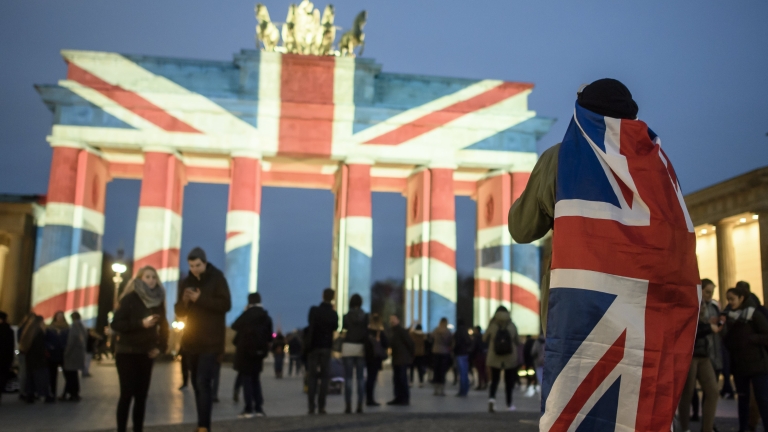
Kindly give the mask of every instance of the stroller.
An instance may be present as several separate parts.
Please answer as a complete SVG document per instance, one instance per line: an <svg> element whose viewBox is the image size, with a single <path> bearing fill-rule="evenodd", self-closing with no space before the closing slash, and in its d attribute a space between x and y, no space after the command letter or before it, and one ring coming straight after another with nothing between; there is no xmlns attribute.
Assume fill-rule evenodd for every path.
<svg viewBox="0 0 768 432"><path fill-rule="evenodd" d="M330 360L329 371L329 387L328 394L342 394L344 386L344 367L342 362L340 358L336 358L332 356Z"/></svg>

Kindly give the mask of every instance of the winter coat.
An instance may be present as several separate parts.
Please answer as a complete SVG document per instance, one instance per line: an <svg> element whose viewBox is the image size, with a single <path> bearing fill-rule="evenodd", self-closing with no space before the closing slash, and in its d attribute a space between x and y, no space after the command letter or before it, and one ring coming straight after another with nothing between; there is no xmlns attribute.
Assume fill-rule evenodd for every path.
<svg viewBox="0 0 768 432"><path fill-rule="evenodd" d="M709 356L715 370L720 370L723 368L722 349L722 336L718 333L712 333L707 336L707 347ZM712 300L707 304L702 306L700 315L706 323L711 317L719 317L720 313L720 307L716 301Z"/></svg>
<svg viewBox="0 0 768 432"><path fill-rule="evenodd" d="M63 369L69 371L75 371L84 369L85 365L85 356L87 333L87 331L80 320L74 320L69 330L67 342L64 352L63 361Z"/></svg>
<svg viewBox="0 0 768 432"><path fill-rule="evenodd" d="M288 341L289 353L290 356L300 356L302 352L302 348L301 333L297 332L290 337Z"/></svg>
<svg viewBox="0 0 768 432"><path fill-rule="evenodd" d="M247 374L251 371L256 370L261 370L262 363L268 352L268 344L272 341L273 323L266 310L259 305L254 306L252 305L239 316L232 325L231 328L237 332L236 343L236 352L234 362L234 369ZM263 345L263 354L255 354L251 348L258 345Z"/></svg>
<svg viewBox="0 0 768 432"><path fill-rule="evenodd" d="M333 345L334 333L338 327L338 315L330 303L323 302L319 305L311 308L309 314L308 320L309 324L308 330L309 344L307 348L308 353L318 349L331 349Z"/></svg>
<svg viewBox="0 0 768 432"><path fill-rule="evenodd" d="M386 353L389 348L389 340L385 331L368 328L368 335L372 341L378 338L379 342ZM376 358L372 355L367 355L366 360L368 367L375 368L381 370L384 359Z"/></svg>
<svg viewBox="0 0 768 432"><path fill-rule="evenodd" d="M14 332L8 323L2 323L0 326L0 371L3 372L8 371L13 362L15 349L15 337Z"/></svg>
<svg viewBox="0 0 768 432"><path fill-rule="evenodd" d="M148 353L154 349L158 349L161 353L167 350L169 333L165 302L156 307L148 308L136 292L131 292L122 298L112 320L111 327L117 333L115 347L116 353ZM143 319L156 313L160 318L155 326L148 328L143 327Z"/></svg>
<svg viewBox="0 0 768 432"><path fill-rule="evenodd" d="M420 330L413 330L409 333L414 343L414 357L421 357L426 355L425 347L425 343L426 335Z"/></svg>
<svg viewBox="0 0 768 432"><path fill-rule="evenodd" d="M350 310L343 318L343 330L346 330L345 343L364 344L366 341L369 317L361 308L356 308Z"/></svg>
<svg viewBox="0 0 768 432"><path fill-rule="evenodd" d="M285 354L286 338L281 334L279 332L272 342L272 346L271 350L274 356L284 356Z"/></svg>
<svg viewBox="0 0 768 432"><path fill-rule="evenodd" d="M397 325L392 327L391 331L392 335L390 339L390 343L392 350L392 366L404 366L413 364L414 352L414 344L407 330L400 325Z"/></svg>
<svg viewBox="0 0 768 432"><path fill-rule="evenodd" d="M752 307L747 307L728 313L723 339L731 357L731 372L736 376L742 376L746 377L768 373L768 352L766 348L768 341L768 319Z"/></svg>
<svg viewBox="0 0 768 432"><path fill-rule="evenodd" d="M226 327L225 318L226 313L231 309L231 301L229 287L223 273L211 264L207 262L207 267L199 279L191 273L180 282L175 312L177 316L186 318L182 344L186 352L194 354L207 353L224 353ZM200 296L196 302L189 301L186 305L183 301L183 294L186 288L200 289Z"/></svg>
<svg viewBox="0 0 768 432"><path fill-rule="evenodd" d="M459 356L465 356L469 355L472 350L473 341L471 336L467 327L463 325L458 325L454 334L454 338L453 351L454 355Z"/></svg>
<svg viewBox="0 0 768 432"><path fill-rule="evenodd" d="M30 328L26 331L32 332L29 338L31 341L27 350L25 353L25 358L26 366L28 371L33 371L47 367L47 362L46 333L40 328Z"/></svg>
<svg viewBox="0 0 768 432"><path fill-rule="evenodd" d="M432 332L433 337L432 354L440 354L447 355L451 354L452 346L452 335L449 329L445 328L438 327Z"/></svg>
<svg viewBox="0 0 768 432"><path fill-rule="evenodd" d="M488 353L486 364L491 368L506 369L515 368L519 366L518 353L518 346L520 345L518 332L516 327L512 321L509 312L501 310L496 312L489 324L483 339L489 344ZM496 354L494 345L496 335L500 328L506 328L509 332L512 338L512 350L511 354L501 355Z"/></svg>
<svg viewBox="0 0 768 432"><path fill-rule="evenodd" d="M45 332L46 351L48 352L48 361L53 364L59 364L63 363L64 357L64 352L67 343L69 328L59 328L52 326L48 326Z"/></svg>

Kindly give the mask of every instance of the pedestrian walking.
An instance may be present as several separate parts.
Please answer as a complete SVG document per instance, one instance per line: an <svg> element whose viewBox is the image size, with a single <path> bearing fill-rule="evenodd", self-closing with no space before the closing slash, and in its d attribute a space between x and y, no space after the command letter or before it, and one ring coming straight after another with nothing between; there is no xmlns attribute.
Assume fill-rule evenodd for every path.
<svg viewBox="0 0 768 432"><path fill-rule="evenodd" d="M47 360L46 328L44 322L43 317L39 315L34 315L22 334L19 345L19 349L25 354L26 374L25 380L26 398L27 403L33 403L39 398L44 398L46 403L55 403L55 397L51 392L49 376L49 366Z"/></svg>
<svg viewBox="0 0 768 432"><path fill-rule="evenodd" d="M63 360L63 372L65 380L65 389L60 400L77 402L80 401L79 371L85 368L86 347L87 337L87 331L82 323L80 313L75 311L71 315L72 324L69 330Z"/></svg>
<svg viewBox="0 0 768 432"><path fill-rule="evenodd" d="M63 366L64 354L68 338L69 326L63 311L57 311L52 319L50 324L47 328L45 334L47 356L49 384L52 396L55 398L57 394L58 370Z"/></svg>
<svg viewBox="0 0 768 432"><path fill-rule="evenodd" d="M426 336L421 325L417 322L414 322L410 331L410 336L414 344L414 361L410 368L410 383L414 383L414 372L418 374L419 387L423 387L424 383L424 377L426 373L427 364L427 360L425 348L425 344Z"/></svg>
<svg viewBox="0 0 768 432"><path fill-rule="evenodd" d="M441 396L445 396L445 391L446 375L452 364L451 354L452 344L452 334L448 327L448 322L447 318L441 318L438 326L432 333L432 348L433 366L434 374L433 378L434 390L434 395Z"/></svg>
<svg viewBox="0 0 768 432"><path fill-rule="evenodd" d="M83 378L90 377L90 366L92 362L94 356L96 355L98 342L101 337L94 329L90 328L91 329L87 329L88 333L86 344L86 352L84 368L83 367L82 376Z"/></svg>
<svg viewBox="0 0 768 432"><path fill-rule="evenodd" d="M730 288L727 292L727 298L730 308L726 319L723 340L731 355L731 366L738 397L738 413L740 430L745 431L749 429L750 399L750 385L753 390L759 412L764 424L768 419L768 358L765 347L768 341L768 319L761 313L748 300L751 294L745 288Z"/></svg>
<svg viewBox="0 0 768 432"><path fill-rule="evenodd" d="M468 395L470 383L469 382L469 355L472 350L472 338L469 332L469 328L465 324L463 319L459 318L457 322L456 330L454 334L453 348L453 352L456 362L459 378L459 392L457 396L463 397Z"/></svg>
<svg viewBox="0 0 768 432"><path fill-rule="evenodd" d="M519 336L515 325L512 321L508 310L503 306L499 306L489 324L483 340L489 343L487 363L491 370L491 379L489 403L489 412L496 412L496 394L500 381L502 371L504 374L506 406L508 411L512 411L516 409L513 403L512 394L517 376Z"/></svg>
<svg viewBox="0 0 768 432"><path fill-rule="evenodd" d="M199 246L188 253L189 274L179 283L178 301L175 305L175 312L178 317L186 318L182 344L189 357L192 383L195 393L198 422L198 432L208 432L211 427L211 414L215 388L214 383L224 350L226 327L225 316L231 307L230 291L224 274L207 260L205 252Z"/></svg>
<svg viewBox="0 0 768 432"><path fill-rule="evenodd" d="M407 406L410 402L410 396L408 382L407 370L408 366L412 364L414 357L414 344L408 331L400 325L400 319L394 314L390 316L390 327L391 335L390 342L392 350L392 361L394 392L394 399L386 404L390 405Z"/></svg>
<svg viewBox="0 0 768 432"><path fill-rule="evenodd" d="M189 362L189 356L185 350L182 342L180 346L178 354L180 358L180 369L182 377L182 384L179 388L180 392L188 387L188 383L189 377L191 373Z"/></svg>
<svg viewBox="0 0 768 432"><path fill-rule="evenodd" d="M309 415L315 414L317 408L317 414L326 414L325 407L329 384L329 372L331 353L335 333L338 327L338 315L334 309L332 304L335 294L334 290L327 288L323 291L321 304L310 309L308 319L308 326L306 332L307 372Z"/></svg>
<svg viewBox="0 0 768 432"><path fill-rule="evenodd" d="M684 431L689 429L690 411L694 394L697 393L696 386L697 380L703 391L704 404L701 415L701 432L712 432L718 400L718 383L713 362L718 360L716 355L720 350L720 337L719 308L712 301L715 285L711 280L705 278L702 282L702 300L697 331L690 368L678 409L680 425ZM698 415L698 406L694 410L694 414Z"/></svg>
<svg viewBox="0 0 768 432"><path fill-rule="evenodd" d="M366 405L372 407L381 405L376 401L375 394L375 388L377 381L378 375L382 368L382 364L388 357L387 351L389 347L388 339L383 327L381 318L378 313L373 313L370 317L368 331L368 336L369 340L366 349Z"/></svg>
<svg viewBox="0 0 768 432"><path fill-rule="evenodd" d="M230 327L237 332L236 353L234 367L238 372L244 392L245 406L243 412L238 416L242 418L250 418L256 416L261 417L265 416L263 409L264 401L260 379L260 375L263 369L263 360L268 355L273 337L273 322L267 311L262 306L260 293L250 293L248 297L248 303L244 311Z"/></svg>
<svg viewBox="0 0 768 432"><path fill-rule="evenodd" d="M470 361L471 365L477 372L477 385L475 390L486 390L488 383L486 361L488 344L483 339L482 327L478 326L475 326L472 336L473 340L473 350L470 356Z"/></svg>
<svg viewBox="0 0 768 432"><path fill-rule="evenodd" d="M289 368L288 375L292 377L295 368L296 375L300 375L302 370L302 335L301 330L297 329L288 337Z"/></svg>
<svg viewBox="0 0 768 432"><path fill-rule="evenodd" d="M142 432L150 384L154 359L166 351L169 331L166 316L165 290L160 281L156 270L149 265L138 270L133 280L129 281L119 299L119 303L110 327L115 333L115 359L120 385L120 396L117 407L117 432L126 432L131 403L133 402L132 422L134 432Z"/></svg>
<svg viewBox="0 0 768 432"><path fill-rule="evenodd" d="M26 367L26 350L22 350L22 336L28 327L33 324L37 315L30 311L24 318L17 328L18 350L17 358L18 362L19 397L22 401L27 399L27 388L28 375Z"/></svg>
<svg viewBox="0 0 768 432"><path fill-rule="evenodd" d="M273 356L275 377L279 379L283 378L284 361L285 357L286 338L285 337L280 330L278 330L274 339L272 342L272 349L271 349Z"/></svg>
<svg viewBox="0 0 768 432"><path fill-rule="evenodd" d="M0 311L0 401L10 374L10 369L13 363L15 347L15 336L13 330L7 320L7 313Z"/></svg>
<svg viewBox="0 0 768 432"><path fill-rule="evenodd" d="M350 414L352 410L353 379L356 379L357 389L357 398L356 413L363 413L363 401L365 394L365 382L364 377L366 364L365 347L368 337L369 317L362 309L362 297L358 294L353 294L349 302L349 312L343 316L342 329L345 333L341 354L345 372L345 413Z"/></svg>

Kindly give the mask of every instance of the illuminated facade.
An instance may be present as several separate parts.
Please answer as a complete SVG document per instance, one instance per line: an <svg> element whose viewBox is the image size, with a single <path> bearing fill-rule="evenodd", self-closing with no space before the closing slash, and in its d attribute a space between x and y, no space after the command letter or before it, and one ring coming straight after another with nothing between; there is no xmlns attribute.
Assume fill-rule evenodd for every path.
<svg viewBox="0 0 768 432"><path fill-rule="evenodd" d="M723 299L726 290L735 286L737 281L745 281L750 283L751 289L763 302L768 298L768 166L739 176L686 196L686 203L697 232L697 255L701 277L713 280L718 286L714 297Z"/></svg>
<svg viewBox="0 0 768 432"><path fill-rule="evenodd" d="M270 186L329 189L336 195L332 285L338 292L337 306L344 313L349 295L362 294L365 308L370 306L372 243L371 191L403 193L407 198L406 293L406 322L418 319L431 329L443 315L453 321L456 299L456 234L454 196L471 196L478 201L476 316L484 326L489 308L500 303L509 306L523 333L538 332L538 246L515 246L505 228L506 212L523 188L537 158L536 140L548 131L552 122L528 109L527 99L534 85L493 80L472 80L386 73L372 59L288 54L243 50L231 62L189 60L80 51L62 51L69 72L59 84L36 87L55 117L48 141L54 149L47 206L33 282L32 306L47 318L56 310L80 310L86 319L94 317L100 268L106 184L113 178L142 179L135 245L135 269L152 264L167 288L169 308L175 303L180 255L184 186L189 182L230 184L225 269L232 291L233 305L230 320L241 310L247 293L257 291L261 187Z"/></svg>

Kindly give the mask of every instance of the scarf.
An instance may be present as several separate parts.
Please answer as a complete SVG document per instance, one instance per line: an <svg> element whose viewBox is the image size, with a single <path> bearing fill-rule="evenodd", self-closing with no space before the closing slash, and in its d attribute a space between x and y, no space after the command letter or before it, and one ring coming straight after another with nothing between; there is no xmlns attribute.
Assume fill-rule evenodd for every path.
<svg viewBox="0 0 768 432"><path fill-rule="evenodd" d="M120 298L121 301L124 297L132 292L136 292L139 297L147 308L152 308L160 306L165 299L165 290L159 282L153 289L148 287L141 279L133 279L126 287Z"/></svg>
<svg viewBox="0 0 768 432"><path fill-rule="evenodd" d="M658 137L640 120L608 117L589 110L577 102L573 117L559 150L546 345L546 358L542 394L541 431L590 430L627 430L656 431L669 430L687 377L697 327L700 302L700 281L695 252L695 235L672 164L662 149Z"/></svg>

